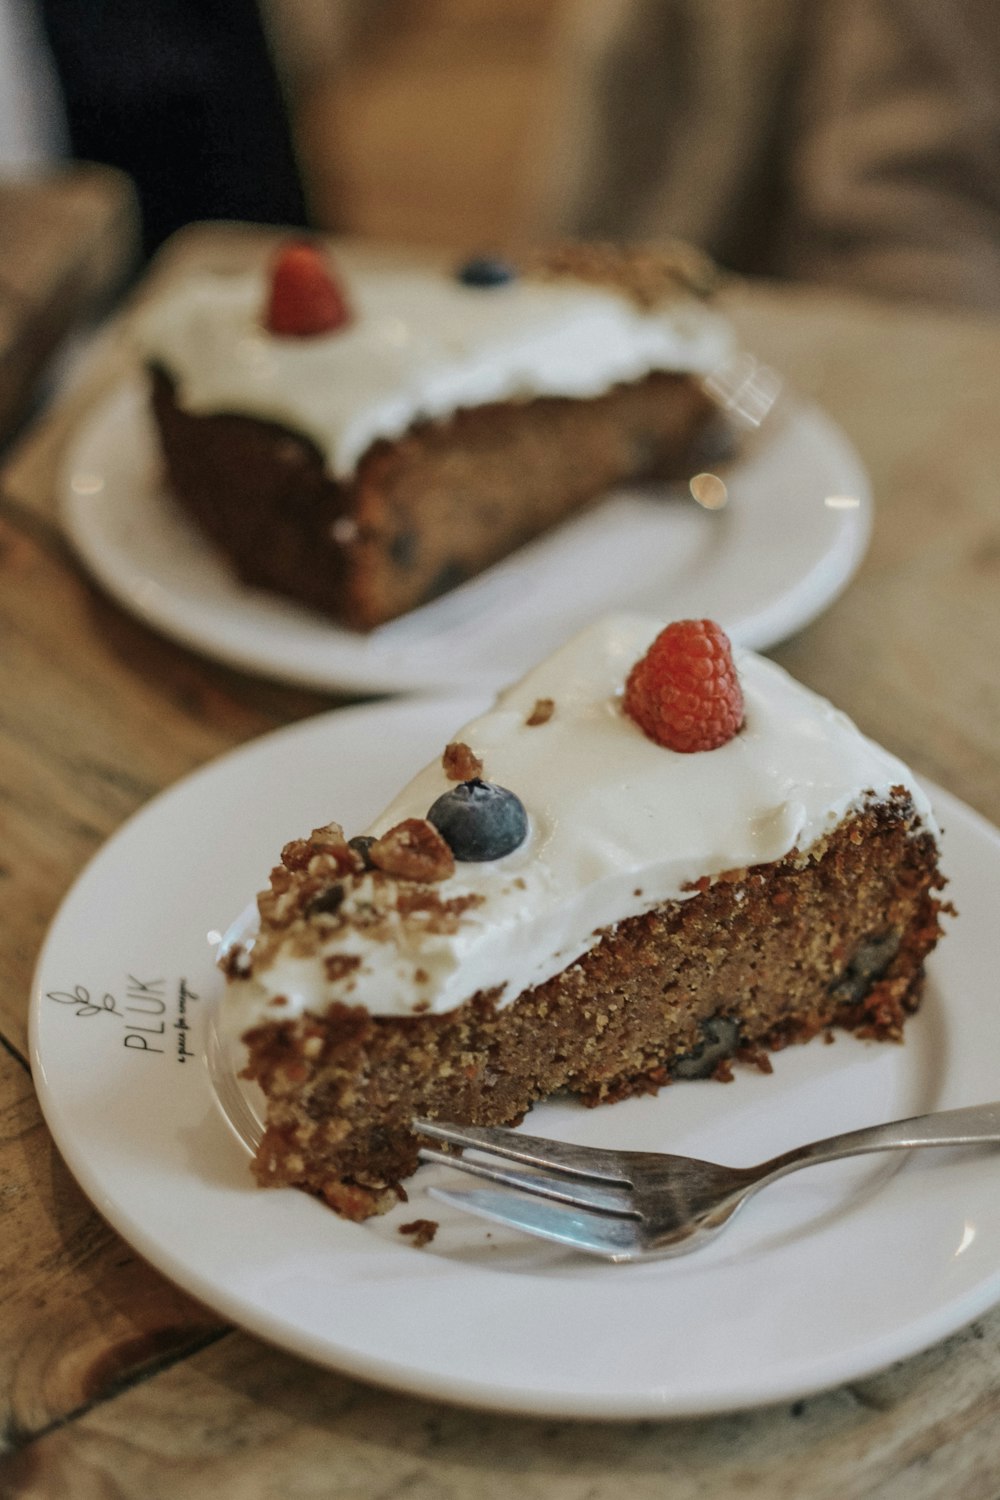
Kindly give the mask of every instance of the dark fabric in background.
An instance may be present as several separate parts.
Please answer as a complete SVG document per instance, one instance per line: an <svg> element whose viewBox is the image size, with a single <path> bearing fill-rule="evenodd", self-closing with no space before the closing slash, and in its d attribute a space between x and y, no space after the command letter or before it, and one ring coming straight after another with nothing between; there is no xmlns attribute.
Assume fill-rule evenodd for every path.
<svg viewBox="0 0 1000 1500"><path fill-rule="evenodd" d="M148 255L176 228L197 219L244 219L266 223L304 224L306 208L278 81L268 50L261 20L253 0L36 0L62 89L73 157L120 166L135 180L143 218L144 249Z"/></svg>

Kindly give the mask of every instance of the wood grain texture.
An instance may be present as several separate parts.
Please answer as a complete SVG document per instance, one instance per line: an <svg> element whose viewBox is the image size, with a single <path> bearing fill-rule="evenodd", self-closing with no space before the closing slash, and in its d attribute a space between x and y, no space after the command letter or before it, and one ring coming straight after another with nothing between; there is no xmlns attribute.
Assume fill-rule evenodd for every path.
<svg viewBox="0 0 1000 1500"><path fill-rule="evenodd" d="M278 1496L337 1496L339 1500L607 1500L708 1500L957 1500L996 1500L997 1445L992 1422L1000 1396L1000 1319L994 1318L883 1376L790 1406L712 1419L616 1425L512 1418L460 1411L363 1387L235 1334L43 1437L0 1469L11 1496L87 1500L173 1500L174 1496L211 1495L214 1500L269 1500Z"/></svg>
<svg viewBox="0 0 1000 1500"><path fill-rule="evenodd" d="M220 1320L169 1284L141 1260L98 1217L65 1168L44 1125L28 1071L7 1052L0 1050L0 1315L4 1335L0 1345L0 1452L17 1448L31 1436L116 1393L123 1379L132 1380L218 1337L225 1328Z"/></svg>

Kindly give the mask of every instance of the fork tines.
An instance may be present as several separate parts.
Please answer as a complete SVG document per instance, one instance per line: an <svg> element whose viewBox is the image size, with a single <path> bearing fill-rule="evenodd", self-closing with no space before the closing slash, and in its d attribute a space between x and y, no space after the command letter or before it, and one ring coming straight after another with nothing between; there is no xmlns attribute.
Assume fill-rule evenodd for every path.
<svg viewBox="0 0 1000 1500"><path fill-rule="evenodd" d="M460 1149L458 1154L421 1146L419 1154L422 1161L438 1163L531 1195L543 1197L589 1212L628 1218L638 1217L632 1199L631 1184L612 1154L521 1134L501 1127L461 1126L416 1118L412 1125L418 1134ZM531 1169L526 1171L511 1170L482 1159L502 1157Z"/></svg>

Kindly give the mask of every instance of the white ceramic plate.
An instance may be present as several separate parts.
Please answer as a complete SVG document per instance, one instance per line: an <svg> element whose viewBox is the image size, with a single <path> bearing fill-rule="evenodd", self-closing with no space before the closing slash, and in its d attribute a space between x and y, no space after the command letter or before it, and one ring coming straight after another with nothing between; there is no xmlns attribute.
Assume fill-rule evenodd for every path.
<svg viewBox="0 0 1000 1500"><path fill-rule="evenodd" d="M721 512L703 511L682 489L663 486L617 491L596 509L528 546L454 592L366 636L340 629L319 616L239 583L175 508L161 485L155 441L141 383L126 383L93 412L69 453L61 484L62 513L68 534L94 576L117 600L155 628L204 654L243 669L318 688L380 692L493 688L514 678L599 613L626 607L670 617L714 617L742 644L761 650L796 631L821 611L845 586L863 555L871 525L868 478L844 435L820 410L784 397L740 463L725 471L731 499Z"/></svg>
<svg viewBox="0 0 1000 1500"><path fill-rule="evenodd" d="M287 839L334 815L358 828L481 702L413 699L337 712L279 732L220 760L159 797L121 829L84 872L59 912L39 961L32 1008L32 1062L44 1112L66 1162L100 1211L145 1257L204 1302L276 1344L362 1378L424 1395L509 1411L614 1418L702 1413L786 1399L870 1373L941 1338L1000 1299L1000 1155L990 1150L861 1158L796 1174L754 1199L721 1238L689 1257L632 1266L610 1266L443 1209L425 1190L448 1169L420 1169L407 1204L366 1225L345 1224L316 1201L292 1190L260 1191L251 1184L247 1154L216 1104L205 1062L206 1015L221 986L211 958L219 930L245 905ZM939 791L933 795L946 827L945 859L960 917L932 961L930 990L902 1048L847 1038L779 1053L772 1078L741 1069L734 1084L692 1083L595 1111L557 1100L532 1111L531 1131L592 1143L686 1152L745 1164L815 1136L912 1113L996 1099L1000 1032L994 973L1000 834L962 804ZM434 1242L419 1252L398 1234L399 1225L421 1216L441 1223Z"/></svg>

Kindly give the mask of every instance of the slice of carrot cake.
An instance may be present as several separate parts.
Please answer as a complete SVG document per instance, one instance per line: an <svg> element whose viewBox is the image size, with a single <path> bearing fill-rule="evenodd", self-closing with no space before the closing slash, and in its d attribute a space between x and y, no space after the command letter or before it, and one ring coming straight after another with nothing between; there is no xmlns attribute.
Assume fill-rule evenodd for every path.
<svg viewBox="0 0 1000 1500"><path fill-rule="evenodd" d="M248 1071L267 1098L267 1127L254 1167L260 1183L302 1186L350 1218L361 1218L392 1205L418 1161L413 1116L486 1124L517 1122L536 1099L568 1089L592 1105L655 1089L675 1077L726 1076L734 1056L768 1067L767 1052L839 1025L871 1038L896 1040L920 999L924 960L939 936L937 839L928 801L905 766L863 736L845 716L760 656L736 650L712 622L682 620L664 629L642 616L614 616L595 623L501 696L493 709L465 727L362 835L349 839L334 822L288 844L259 902L260 932L224 960L248 1052Z"/></svg>

